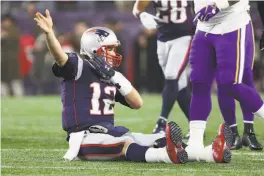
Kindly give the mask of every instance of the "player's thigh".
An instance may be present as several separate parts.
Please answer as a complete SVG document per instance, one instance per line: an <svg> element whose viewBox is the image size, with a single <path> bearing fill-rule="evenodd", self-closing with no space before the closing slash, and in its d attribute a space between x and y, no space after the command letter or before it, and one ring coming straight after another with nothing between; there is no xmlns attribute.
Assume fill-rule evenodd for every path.
<svg viewBox="0 0 264 176"><path fill-rule="evenodd" d="M166 79L178 79L183 71L186 67L188 63L189 54L191 41L191 36L184 36L168 42L169 46L170 46L168 56L168 60L165 68L164 73Z"/></svg>
<svg viewBox="0 0 264 176"><path fill-rule="evenodd" d="M215 51L213 46L211 42L207 38L205 33L200 31L197 31L192 41L189 59L190 61L191 71L190 78L192 83L200 83L211 84L214 78L216 64L215 55Z"/></svg>
<svg viewBox="0 0 264 176"><path fill-rule="evenodd" d="M122 151L126 142L133 142L133 139L129 136L115 137L107 134L93 133L88 133L84 138L81 145L78 155L79 158L87 160L117 160L124 159L123 153Z"/></svg>
<svg viewBox="0 0 264 176"><path fill-rule="evenodd" d="M215 35L215 44L217 60L217 70L216 77L218 84L238 84L242 83L245 71L251 68L252 62L253 60L252 43L251 46L248 44L249 40L248 36L250 32L249 29L250 26L245 26L232 32L222 35ZM252 39L252 32L250 38Z"/></svg>
<svg viewBox="0 0 264 176"><path fill-rule="evenodd" d="M184 69L180 76L178 80L178 90L180 91L188 86L188 76L186 68L185 71Z"/></svg>
<svg viewBox="0 0 264 176"><path fill-rule="evenodd" d="M157 41L157 54L159 62L160 68L161 66L163 73L164 71L167 63L168 57L168 50L169 48L166 42Z"/></svg>

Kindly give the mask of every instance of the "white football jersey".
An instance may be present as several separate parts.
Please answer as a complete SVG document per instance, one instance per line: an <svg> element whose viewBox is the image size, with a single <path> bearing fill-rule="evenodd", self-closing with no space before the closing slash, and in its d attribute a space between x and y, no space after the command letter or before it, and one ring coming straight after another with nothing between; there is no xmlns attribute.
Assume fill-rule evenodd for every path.
<svg viewBox="0 0 264 176"><path fill-rule="evenodd" d="M249 0L240 0L240 1L233 5L221 11L207 22L203 22L199 21L197 25L197 29L206 32L216 34L222 34L231 32L236 30L248 24L251 18L248 12L250 8L249 4ZM202 8L206 6L214 3L214 0L194 0L195 6L195 11L196 13Z"/></svg>

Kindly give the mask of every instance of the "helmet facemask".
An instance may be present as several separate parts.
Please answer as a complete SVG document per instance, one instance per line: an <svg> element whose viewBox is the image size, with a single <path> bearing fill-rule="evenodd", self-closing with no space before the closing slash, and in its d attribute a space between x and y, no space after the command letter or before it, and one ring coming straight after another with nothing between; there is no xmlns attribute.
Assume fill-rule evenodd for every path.
<svg viewBox="0 0 264 176"><path fill-rule="evenodd" d="M122 55L120 55L120 54L116 52L116 45L105 45L103 46L102 46L95 52L99 55L103 55L105 58L106 63L112 67L119 67L122 61ZM113 48L113 52L115 53L114 55L109 52L107 48Z"/></svg>

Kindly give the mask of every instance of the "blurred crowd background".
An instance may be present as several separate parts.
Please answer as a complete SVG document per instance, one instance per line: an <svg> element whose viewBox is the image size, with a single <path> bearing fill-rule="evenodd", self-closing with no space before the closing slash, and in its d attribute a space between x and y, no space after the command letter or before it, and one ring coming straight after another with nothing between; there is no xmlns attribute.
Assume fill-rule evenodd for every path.
<svg viewBox="0 0 264 176"><path fill-rule="evenodd" d="M55 32L65 52L79 52L80 48L80 39L83 32L88 28L94 26L105 26L113 30L117 35L122 45L117 51L123 55L123 61L122 66L118 69L142 92L161 92L163 85L163 77L162 72L159 66L156 51L156 32L144 29L139 20L132 15L132 10L134 1L34 1L1 1L1 96L18 96L59 94L60 80L53 75L51 68L54 62L48 51L45 41L45 37L35 24L34 15L37 11L44 13L45 9L49 9L53 19ZM263 29L256 6L256 2L251 2L251 14L255 28L256 50L254 73L255 86L260 91L264 92L264 54L258 50L259 40Z"/></svg>

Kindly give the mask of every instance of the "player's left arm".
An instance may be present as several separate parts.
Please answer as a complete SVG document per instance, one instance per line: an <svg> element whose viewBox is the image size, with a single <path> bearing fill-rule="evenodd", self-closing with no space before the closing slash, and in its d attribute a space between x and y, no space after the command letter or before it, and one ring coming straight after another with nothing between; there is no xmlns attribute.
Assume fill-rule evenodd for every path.
<svg viewBox="0 0 264 176"><path fill-rule="evenodd" d="M143 103L143 101L140 95L136 89L131 85L130 81L129 81L119 72L115 71L115 73L113 77L110 80L117 88L120 94L121 94L121 98L120 95L117 101L118 101L122 104L126 105L126 102L128 106L133 109L138 109L142 107ZM122 100L123 98L124 100ZM125 102L123 101L125 100Z"/></svg>
<svg viewBox="0 0 264 176"><path fill-rule="evenodd" d="M99 75L99 76L105 80L108 80L115 85L119 92L125 100L131 109L138 109L142 106L143 102L143 101L141 97L135 88L131 85L130 81L125 78L121 72L116 71L110 66L106 63L105 58L106 57L96 54L94 54L93 59L88 60L91 65L94 69ZM125 102L121 100L123 103L121 104L125 104Z"/></svg>

